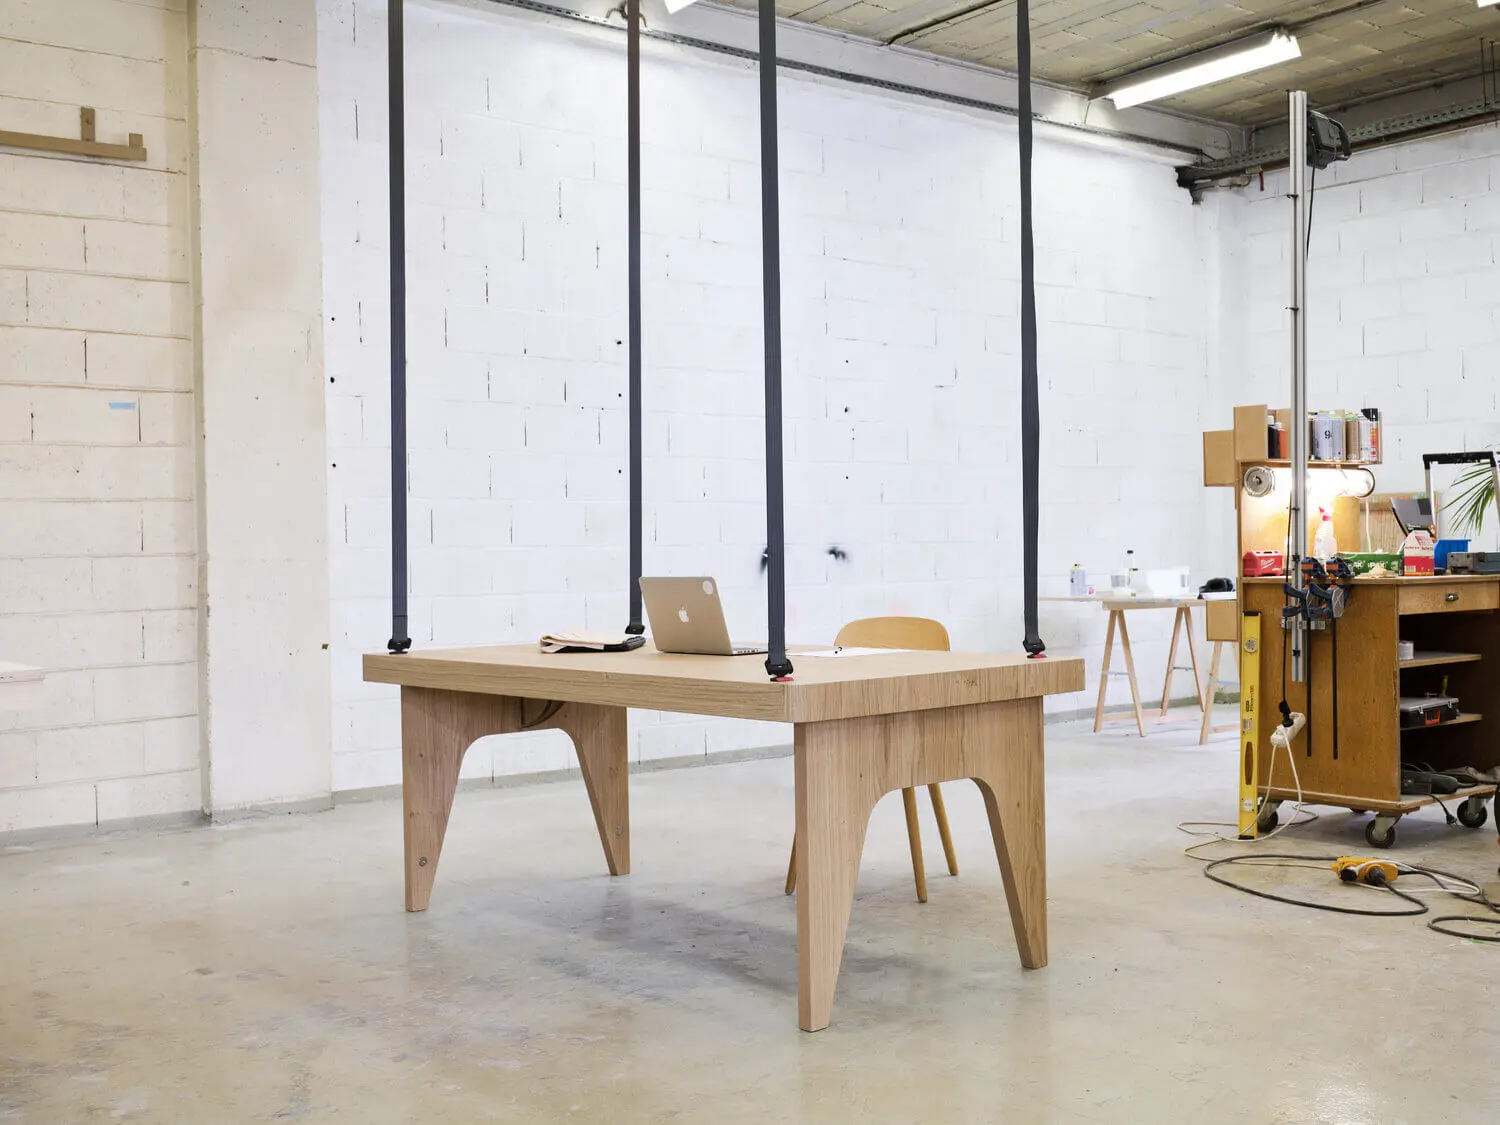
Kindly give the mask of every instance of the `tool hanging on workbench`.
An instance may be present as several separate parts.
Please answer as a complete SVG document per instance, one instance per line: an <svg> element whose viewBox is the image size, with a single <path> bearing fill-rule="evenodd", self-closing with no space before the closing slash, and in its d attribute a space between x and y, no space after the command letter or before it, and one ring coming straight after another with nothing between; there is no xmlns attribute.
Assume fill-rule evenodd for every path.
<svg viewBox="0 0 1500 1125"><path fill-rule="evenodd" d="M1309 660L1306 691L1307 701L1306 709L1308 733L1306 755L1311 758L1313 748L1312 715L1311 639L1313 632L1327 629L1330 641L1331 677L1331 704L1333 731L1333 759L1339 758L1339 691L1337 622L1344 615L1353 591L1353 572L1346 560L1335 556L1325 563L1315 558L1301 559L1302 588L1284 582L1284 592L1290 603L1281 610L1284 626L1297 619L1305 620ZM1291 714L1287 701L1282 699L1281 708L1285 727Z"/></svg>

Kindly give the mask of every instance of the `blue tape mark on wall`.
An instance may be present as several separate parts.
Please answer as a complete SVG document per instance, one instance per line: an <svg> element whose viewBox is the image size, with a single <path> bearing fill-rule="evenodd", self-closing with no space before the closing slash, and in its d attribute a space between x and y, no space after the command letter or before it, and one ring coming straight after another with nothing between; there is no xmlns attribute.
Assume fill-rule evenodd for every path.
<svg viewBox="0 0 1500 1125"><path fill-rule="evenodd" d="M138 404L133 401L111 401L108 406L112 410L135 410Z"/></svg>

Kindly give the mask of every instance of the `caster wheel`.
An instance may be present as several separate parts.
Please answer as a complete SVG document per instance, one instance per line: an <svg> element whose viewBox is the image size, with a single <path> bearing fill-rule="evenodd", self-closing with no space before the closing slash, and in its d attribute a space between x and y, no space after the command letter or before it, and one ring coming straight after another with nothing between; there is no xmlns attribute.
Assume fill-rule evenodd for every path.
<svg viewBox="0 0 1500 1125"><path fill-rule="evenodd" d="M1394 846L1396 835L1394 822L1378 816L1366 825L1364 836L1367 842L1373 847L1385 849Z"/></svg>
<svg viewBox="0 0 1500 1125"><path fill-rule="evenodd" d="M1353 816L1362 816L1367 814L1367 810L1358 808L1352 808L1347 811Z"/></svg>
<svg viewBox="0 0 1500 1125"><path fill-rule="evenodd" d="M1457 818L1460 823L1467 828L1476 829L1485 824L1488 818L1488 812L1481 798L1470 797L1461 803L1457 811Z"/></svg>
<svg viewBox="0 0 1500 1125"><path fill-rule="evenodd" d="M1257 829L1260 834L1267 834L1275 829L1279 823L1279 813L1274 806L1261 813L1257 821Z"/></svg>

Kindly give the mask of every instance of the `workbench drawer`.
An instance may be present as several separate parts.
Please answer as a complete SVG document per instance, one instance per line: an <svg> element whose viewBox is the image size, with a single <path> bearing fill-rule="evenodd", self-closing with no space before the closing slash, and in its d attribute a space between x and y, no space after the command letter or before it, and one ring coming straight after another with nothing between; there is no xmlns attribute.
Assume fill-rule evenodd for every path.
<svg viewBox="0 0 1500 1125"><path fill-rule="evenodd" d="M1402 615L1493 610L1500 608L1500 584L1489 582L1454 582L1450 583L1426 583L1400 587L1398 597L1398 613Z"/></svg>

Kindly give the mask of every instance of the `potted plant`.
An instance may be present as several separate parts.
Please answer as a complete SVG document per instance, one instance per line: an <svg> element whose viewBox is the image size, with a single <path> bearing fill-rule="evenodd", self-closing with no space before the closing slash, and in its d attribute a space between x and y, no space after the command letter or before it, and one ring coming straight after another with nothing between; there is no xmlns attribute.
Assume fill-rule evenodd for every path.
<svg viewBox="0 0 1500 1125"><path fill-rule="evenodd" d="M1481 532L1486 512L1495 504L1495 486L1492 466L1486 463L1474 465L1455 477L1452 496L1443 503L1444 510L1450 512L1454 523L1454 531L1463 536L1476 536Z"/></svg>

